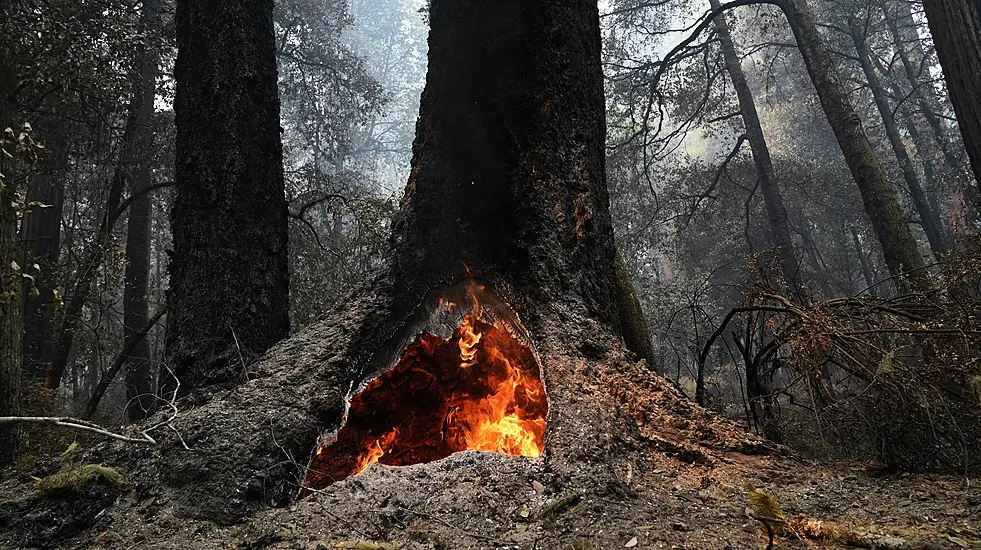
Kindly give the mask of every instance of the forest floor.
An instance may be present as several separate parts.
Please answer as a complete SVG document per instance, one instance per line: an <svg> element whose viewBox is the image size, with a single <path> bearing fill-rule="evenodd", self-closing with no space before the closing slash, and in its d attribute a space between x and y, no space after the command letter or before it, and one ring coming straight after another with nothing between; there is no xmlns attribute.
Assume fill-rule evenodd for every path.
<svg viewBox="0 0 981 550"><path fill-rule="evenodd" d="M776 536L774 548L843 548L853 546L882 549L981 548L981 479L929 474L885 474L858 464L825 464L794 458L727 454L706 465L694 465L657 452L637 473L630 465L618 475L624 483L620 489L579 488L549 477L541 461L466 451L432 464L397 468L379 465L286 507L259 513L237 525L225 526L178 517L167 503L96 482L79 492L42 493L27 473L7 469L0 484L0 547L139 548L363 549L426 548L604 549L608 548L765 549L769 539L762 522L751 518L750 490L761 490L774 497L789 519L807 518L795 523L812 536Z"/></svg>

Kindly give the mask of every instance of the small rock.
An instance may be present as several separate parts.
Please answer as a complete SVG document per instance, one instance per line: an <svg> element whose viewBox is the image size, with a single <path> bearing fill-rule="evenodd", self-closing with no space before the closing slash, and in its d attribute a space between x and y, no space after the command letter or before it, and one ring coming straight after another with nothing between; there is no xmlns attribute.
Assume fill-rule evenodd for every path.
<svg viewBox="0 0 981 550"><path fill-rule="evenodd" d="M543 493L545 489L544 485L535 479L532 483L532 486L536 493Z"/></svg>
<svg viewBox="0 0 981 550"><path fill-rule="evenodd" d="M637 537L633 537L623 546L627 548L632 548L636 547L639 543L638 539Z"/></svg>

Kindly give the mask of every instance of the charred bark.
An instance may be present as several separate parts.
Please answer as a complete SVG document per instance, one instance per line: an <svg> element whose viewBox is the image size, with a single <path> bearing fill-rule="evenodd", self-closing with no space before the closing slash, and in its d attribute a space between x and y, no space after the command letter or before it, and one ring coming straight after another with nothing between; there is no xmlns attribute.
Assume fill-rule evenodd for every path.
<svg viewBox="0 0 981 550"><path fill-rule="evenodd" d="M215 384L234 385L247 379L243 361L263 352L289 334L289 297L287 255L287 208L284 189L272 0L237 2L230 0L179 0L176 18L178 54L175 70L177 89L175 105L177 133L176 156L177 196L170 216L175 246L169 269L167 356L182 392Z"/></svg>
<svg viewBox="0 0 981 550"><path fill-rule="evenodd" d="M430 63L413 150L412 174L394 231L397 250L397 293L413 306L435 281L461 279L465 262L479 279L497 279L530 290L542 304L563 296L578 296L599 319L615 327L617 318L613 277L614 250L605 179L604 141L605 137L604 100L599 58L600 42L595 5L579 0L559 6L538 1L511 2L437 1L431 6Z"/></svg>
<svg viewBox="0 0 981 550"><path fill-rule="evenodd" d="M868 83L875 103L882 119L889 142L899 165L924 232L935 256L942 257L948 252L950 247L938 216L931 206L921 185L912 160L900 135L898 126L884 89L872 65L871 54L862 28L857 21L851 20L849 30L861 67Z"/></svg>
<svg viewBox="0 0 981 550"><path fill-rule="evenodd" d="M15 168L12 158L0 152L0 212L0 274L0 416L15 416L20 414L20 396L22 372L24 327L23 320L22 275L15 259L21 258L18 233ZM12 97L17 82L15 70L8 62L6 51L0 49L0 133L0 146L13 154L13 143L8 139L7 128L15 127L14 119L16 111L13 106ZM12 463L20 443L20 431L17 425L0 425L0 467Z"/></svg>
<svg viewBox="0 0 981 550"><path fill-rule="evenodd" d="M759 117L754 97L743 72L739 56L724 14L715 16L714 22L724 57L726 69L734 86L745 129L747 142L749 141L757 172L767 214L773 246L777 247L781 266L787 282L798 294L800 289L799 273L800 269L790 231L787 213L775 174L769 150ZM719 10L721 6L720 0L709 0L713 10Z"/></svg>
<svg viewBox="0 0 981 550"><path fill-rule="evenodd" d="M143 419L154 407L156 400L154 393L149 343L144 337L149 318L149 301L150 235L152 196L144 191L151 185L150 161L155 130L152 126L159 52L154 45L145 44L140 69L139 100L134 121L136 134L134 144L137 150L142 152L141 160L135 167L133 176L129 183L131 196L137 197L128 208L128 215L123 305L124 311L124 349L129 350L126 376L127 416L132 423ZM158 26L160 4L155 0L143 0L141 23L145 37L153 35Z"/></svg>
<svg viewBox="0 0 981 550"><path fill-rule="evenodd" d="M812 13L805 0L777 0L777 4L787 17L808 71L833 132L863 199L863 203L880 243L887 266L901 288L926 289L929 283L917 245L907 224L895 190L889 182L864 129L860 118L851 105L839 74L819 32Z"/></svg>
<svg viewBox="0 0 981 550"><path fill-rule="evenodd" d="M978 100L981 95L981 4L976 0L924 0L923 4L947 85L948 92L958 119L958 123L976 180L981 184L981 104Z"/></svg>

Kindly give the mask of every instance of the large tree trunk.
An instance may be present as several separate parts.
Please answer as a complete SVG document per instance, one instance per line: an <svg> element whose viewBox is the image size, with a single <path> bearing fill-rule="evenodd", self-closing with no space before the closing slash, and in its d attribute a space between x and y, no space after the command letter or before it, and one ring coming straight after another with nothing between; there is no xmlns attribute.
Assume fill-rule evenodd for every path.
<svg viewBox="0 0 981 550"><path fill-rule="evenodd" d="M882 119L890 145L896 157L923 229L933 252L939 259L949 251L949 245L938 216L932 209L920 183L918 175L901 136L885 91L874 69L869 48L864 35L864 30L856 20L850 20L849 25L850 36L855 46L859 61L873 96L876 105Z"/></svg>
<svg viewBox="0 0 981 550"><path fill-rule="evenodd" d="M20 414L20 396L22 372L24 328L23 320L22 275L17 262L21 259L18 232L18 214L15 206L17 189L14 161L6 154L0 152L0 233L0 316L0 416L14 416ZM0 49L0 133L0 148L15 155L14 145L6 133L6 128L16 128L12 98L17 82L15 71L7 62L7 52ZM13 462L20 440L20 431L17 425L0 425L0 466L5 466Z"/></svg>
<svg viewBox="0 0 981 550"><path fill-rule="evenodd" d="M981 14L981 3L977 0L924 0L923 4L947 85L948 92L955 111L965 147L977 182L981 185L981 100Z"/></svg>
<svg viewBox="0 0 981 550"><path fill-rule="evenodd" d="M737 52L729 27L724 14L716 16L714 22L724 57L726 68L734 87L745 128L746 138L750 145L759 180L769 223L771 237L778 250L781 265L788 284L794 289L799 289L799 266L791 236L787 213L777 181L753 95L742 69L740 57ZM713 10L719 10L721 3L717 0L709 0Z"/></svg>
<svg viewBox="0 0 981 550"><path fill-rule="evenodd" d="M132 349L129 355L126 374L127 416L133 422L143 419L153 408L156 400L154 393L149 344L143 333L149 319L149 301L150 234L152 198L149 193L142 193L151 183L150 160L152 156L154 129L152 125L158 68L158 51L154 45L145 44L140 70L139 99L134 122L134 146L142 153L130 185L131 194L140 196L130 205L127 229L126 255L127 261L124 276L124 349ZM146 36L154 35L157 30L160 6L156 0L144 0L141 15L141 25Z"/></svg>
<svg viewBox="0 0 981 550"><path fill-rule="evenodd" d="M777 4L784 12L795 36L807 69L843 155L863 198L863 203L880 243L887 266L901 288L925 289L929 286L927 274L915 241L907 224L895 190L888 180L863 127L860 119L849 101L846 90L815 23L814 17L805 0L778 0Z"/></svg>
<svg viewBox="0 0 981 550"><path fill-rule="evenodd" d="M53 308L44 306L54 301L56 284L54 276L58 268L64 195L64 181L69 160L68 143L64 136L64 129L56 126L53 130L54 136L44 140L48 151L44 164L30 182L26 199L28 204L41 203L46 207L32 207L23 216L20 231L25 253L25 265L36 264L41 268L34 281L38 296L25 295L24 307L25 326L24 345L26 375L30 380L43 381L53 358L53 343L55 318Z"/></svg>
<svg viewBox="0 0 981 550"><path fill-rule="evenodd" d="M231 385L247 380L245 361L263 352L289 334L288 228L284 181L272 0L178 0L176 18L178 53L175 69L177 88L175 107L177 132L176 155L177 194L171 215L174 250L169 268L167 356L182 392L214 384Z"/></svg>
<svg viewBox="0 0 981 550"><path fill-rule="evenodd" d="M347 400L369 381L392 370L419 332L439 330L436 320L451 293L471 277L513 312L510 327L535 353L549 401L542 462L503 459L482 454L462 458L501 469L488 482L504 495L527 468L546 468L580 490L619 484L611 464L634 437L661 441L652 404L675 403L694 431L708 415L686 401L664 381L627 356L620 335L614 244L605 179L605 124L598 9L592 0L553 2L546 0L434 0L430 6L430 63L417 126L411 174L393 232L391 265L356 289L331 315L276 346L250 368L250 380L222 394L202 392L187 398L200 405L182 411L173 424L184 443L171 431L159 432L160 456L134 462L141 471L156 476L180 498L174 504L184 513L230 522L249 510L290 501L305 476L303 464L344 423ZM178 98L179 132L188 132L191 102L226 113L240 99L235 87L210 87L205 94ZM190 16L185 10L179 23L183 41L200 40L198 47L180 54L204 62L205 44L228 48L227 23L188 37ZM171 329L204 340L209 322L170 313ZM423 492L446 492L456 483L433 477L415 482ZM355 484L339 483L328 488L346 503ZM169 307L207 309L210 302L171 302ZM187 82L190 58L186 57L177 74L179 82ZM181 382L197 383L205 377L186 369ZM187 142L179 146L180 170L186 170ZM185 234L176 241L175 262L189 235ZM208 22L219 19L202 15L203 3L193 21ZM219 231L233 231L227 226L213 229L212 239L225 239ZM211 366L214 358L206 354L192 358ZM203 287L201 292L214 292L224 279ZM230 53L238 67L249 56ZM216 135L207 146L222 146ZM393 484L409 479L396 473ZM212 166L202 158L196 169ZM247 20L263 26L264 17Z"/></svg>

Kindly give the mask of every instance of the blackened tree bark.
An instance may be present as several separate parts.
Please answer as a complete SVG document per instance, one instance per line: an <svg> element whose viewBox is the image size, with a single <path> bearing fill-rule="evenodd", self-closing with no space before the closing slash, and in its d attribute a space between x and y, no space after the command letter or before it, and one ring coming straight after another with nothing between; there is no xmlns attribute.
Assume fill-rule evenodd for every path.
<svg viewBox="0 0 981 550"><path fill-rule="evenodd" d="M413 149L412 171L394 233L398 253L396 295L405 297L397 314L406 314L436 281L461 279L465 262L480 279L503 281L530 291L544 304L569 294L579 297L600 320L617 327L613 242L605 177L605 126L598 18L596 3L584 0L556 3L543 0L433 0L430 9L431 21L429 67Z"/></svg>
<svg viewBox="0 0 981 550"><path fill-rule="evenodd" d="M287 209L284 187L272 0L178 0L176 20L178 53L175 69L177 88L175 107L177 131L176 156L177 195L171 214L174 248L169 271L167 356L183 391L215 384L235 384L247 378L242 361L262 352L289 334L287 247Z"/></svg>
<svg viewBox="0 0 981 550"><path fill-rule="evenodd" d="M916 242L907 224L895 190L889 182L865 132L860 118L851 105L840 76L817 28L813 14L804 0L776 0L777 4L785 14L794 34L809 74L834 134L863 199L863 203L881 245L886 263L892 275L897 277L897 284L900 288L927 289L929 283Z"/></svg>
<svg viewBox="0 0 981 550"><path fill-rule="evenodd" d="M955 111L965 147L977 182L981 185L981 100L981 14L981 2L977 0L924 0L923 4L947 85L949 95Z"/></svg>
<svg viewBox="0 0 981 550"><path fill-rule="evenodd" d="M780 263L788 284L795 289L799 289L799 265L791 235L787 213L774 171L769 150L761 124L753 95L741 66L741 61L724 14L715 16L714 22L725 61L726 70L732 82L737 96L740 112L744 123L746 138L750 145L767 214L773 244L778 248ZM713 10L719 10L721 6L720 0L709 0Z"/></svg>
<svg viewBox="0 0 981 550"><path fill-rule="evenodd" d="M858 58L884 125L889 142L899 165L922 227L933 252L937 257L941 257L949 251L949 243L937 214L932 208L920 183L918 175L900 134L898 126L884 89L873 66L871 54L865 35L865 29L854 19L849 22L849 34L854 44Z"/></svg>
<svg viewBox="0 0 981 550"><path fill-rule="evenodd" d="M137 196L128 209L126 253L127 264L124 275L124 349L130 349L126 372L127 416L133 423L142 419L154 408L155 399L150 358L150 347L143 331L149 321L149 301L150 235L152 200L151 194L143 192L151 183L150 161L155 130L152 126L159 55L156 44L146 43L157 31L160 7L158 0L144 0L141 15L141 26L146 37L143 47L139 87L134 101L137 105L134 121L134 147L140 154L130 185L131 196Z"/></svg>
<svg viewBox="0 0 981 550"><path fill-rule="evenodd" d="M16 261L21 258L18 233L18 214L15 206L16 198L14 163L8 155L0 152L0 199L0 291L0 416L15 416L20 414L20 396L23 354L23 325L22 275ZM0 48L0 133L0 146L14 155L13 143L9 142L5 129L16 126L13 120L15 114L12 98L17 82L15 71L4 50ZM0 467L13 462L20 440L20 429L15 425L0 425Z"/></svg>
<svg viewBox="0 0 981 550"><path fill-rule="evenodd" d="M24 337L25 373L30 380L43 381L49 366L53 359L53 343L55 320L53 308L44 306L53 302L56 283L54 277L58 265L60 246L62 213L64 200L64 180L69 159L68 144L63 128L53 125L53 131L45 141L48 153L42 165L28 187L26 199L28 204L41 203L45 207L31 207L24 213L20 230L20 235L25 255L25 266L38 265L41 271L35 275L34 285L38 295L25 294L24 307L25 329Z"/></svg>

